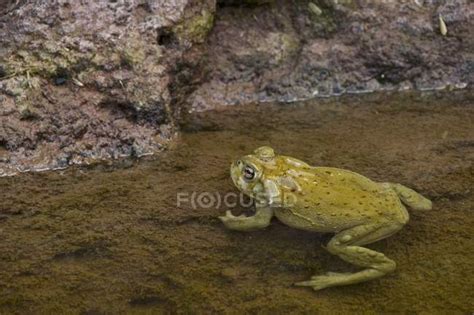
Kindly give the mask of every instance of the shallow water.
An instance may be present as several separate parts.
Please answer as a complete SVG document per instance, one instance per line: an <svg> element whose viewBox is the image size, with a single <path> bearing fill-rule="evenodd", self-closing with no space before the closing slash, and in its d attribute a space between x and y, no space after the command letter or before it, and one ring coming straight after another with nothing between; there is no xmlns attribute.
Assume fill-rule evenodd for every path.
<svg viewBox="0 0 474 315"><path fill-rule="evenodd" d="M474 104L472 92L448 95L376 95L312 101L297 104L248 106L195 114L189 118L175 148L157 156L139 161L124 161L118 166L101 165L91 168L74 168L59 172L28 174L0 180L0 313L115 313L119 312L154 313L160 312L235 313L338 313L362 312L443 313L464 314L474 311L473 280L474 242L473 189L474 175ZM350 271L354 268L321 248L330 236L294 230L276 221L264 231L245 233L226 231L216 217L227 209L223 204L197 202L196 198L206 192L221 196L235 191L228 175L229 161L261 145L271 145L278 152L302 159L314 165L325 165L350 169L379 181L400 182L417 190L434 201L434 209L429 212L411 212L411 221L396 235L368 246L384 253L399 264L396 272L378 280L351 286L332 288L317 292L291 285L325 271ZM179 192L182 204L176 205Z"/></svg>

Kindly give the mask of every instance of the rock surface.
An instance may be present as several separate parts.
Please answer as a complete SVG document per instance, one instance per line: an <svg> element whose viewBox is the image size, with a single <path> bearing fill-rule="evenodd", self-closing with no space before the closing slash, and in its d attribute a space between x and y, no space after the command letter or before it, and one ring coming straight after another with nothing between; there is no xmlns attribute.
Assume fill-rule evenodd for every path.
<svg viewBox="0 0 474 315"><path fill-rule="evenodd" d="M164 0L74 1L0 0L0 176L22 171L61 168L74 163L88 163L95 160L147 154L165 148L172 139L183 112L213 109L219 106L276 100L289 101L313 97L386 90L460 88L471 87L474 80L474 3L467 0L354 1L317 0L311 1L257 0ZM442 36L439 26L440 15L447 25L447 34Z"/></svg>
<svg viewBox="0 0 474 315"><path fill-rule="evenodd" d="M76 163L87 163L97 159L106 159L124 156L140 156L163 148L173 136L178 113L176 103L185 89L171 89L175 85L184 85L192 76L203 50L196 49L204 40L213 23L215 6L213 1L182 0L112 1L43 1L37 0L19 1L3 1L0 19L0 176L18 171L59 168Z"/></svg>
<svg viewBox="0 0 474 315"><path fill-rule="evenodd" d="M290 101L318 96L325 96L386 90L463 88L474 83L474 2L465 0L439 1L366 1L292 1L276 0L265 5L235 7L235 1L221 1L214 29L210 37L209 59L207 79L189 100L194 110L203 110L220 105L267 101ZM440 35L439 20L441 14L448 28L447 36ZM315 5L321 10L321 15L313 9Z"/></svg>

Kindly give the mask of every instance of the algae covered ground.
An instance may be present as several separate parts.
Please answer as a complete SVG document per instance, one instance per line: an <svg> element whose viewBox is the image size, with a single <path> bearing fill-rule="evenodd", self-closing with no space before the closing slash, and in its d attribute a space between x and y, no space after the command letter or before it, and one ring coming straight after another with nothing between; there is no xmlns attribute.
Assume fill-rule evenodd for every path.
<svg viewBox="0 0 474 315"><path fill-rule="evenodd" d="M228 313L273 314L384 313L463 314L474 312L474 217L472 212L474 207L474 97L470 91L457 94L355 96L290 104L260 104L193 114L189 117L175 146L165 153L136 162L127 160L111 165L76 168L56 172L32 173L0 179L0 314L53 313L109 314L124 313ZM214 198L236 191L229 178L228 169L232 159L249 152L261 145L270 145L279 152L302 159L314 165L324 165L350 169L379 181L399 182L417 190L434 201L434 209L429 212L411 212L411 221L396 235L368 246L384 253L399 264L396 272L381 279L352 286L332 288L317 292L291 285L312 275L328 271L350 271L354 268L322 249L331 235L314 234L291 229L276 221L264 231L242 233L227 231L216 217L228 209ZM249 210L236 206L234 213Z"/></svg>

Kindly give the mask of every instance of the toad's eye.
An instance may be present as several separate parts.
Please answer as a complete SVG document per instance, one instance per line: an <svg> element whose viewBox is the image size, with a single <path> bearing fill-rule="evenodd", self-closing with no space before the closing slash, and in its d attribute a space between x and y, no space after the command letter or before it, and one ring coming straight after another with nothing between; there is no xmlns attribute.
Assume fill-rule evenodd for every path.
<svg viewBox="0 0 474 315"><path fill-rule="evenodd" d="M246 180L253 180L255 177L255 171L252 167L248 166L246 166L243 170L243 175Z"/></svg>

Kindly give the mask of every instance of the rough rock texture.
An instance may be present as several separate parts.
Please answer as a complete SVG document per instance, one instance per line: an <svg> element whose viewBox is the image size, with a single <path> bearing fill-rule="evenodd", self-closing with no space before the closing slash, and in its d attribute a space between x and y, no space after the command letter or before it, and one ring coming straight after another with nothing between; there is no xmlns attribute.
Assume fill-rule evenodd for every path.
<svg viewBox="0 0 474 315"><path fill-rule="evenodd" d="M41 170L121 156L138 156L159 150L167 145L175 132L183 110L204 110L223 105L275 100L290 101L312 97L385 90L460 88L470 87L474 81L474 2L467 0L398 0L386 1L352 0L216 0L182 0L138 0L82 1L0 0L0 176L26 170ZM447 36L442 36L439 26L440 15L447 25Z"/></svg>
<svg viewBox="0 0 474 315"><path fill-rule="evenodd" d="M0 174L10 174L18 170L54 168L99 159L145 154L163 148L174 133L174 126L178 113L176 104L187 91L173 87L187 84L202 55L199 49L213 23L215 7L213 0L81 1L2 0L0 8Z"/></svg>
<svg viewBox="0 0 474 315"><path fill-rule="evenodd" d="M464 88L474 83L474 2L466 0L416 0L370 1L366 0L348 1L311 1L292 1L278 0L262 5L235 6L237 1L222 0L210 39L208 74L205 83L189 98L194 110L202 110L221 105L275 100L288 101L313 97L396 89L419 89ZM448 32L446 36L441 35L439 25L439 14L447 25ZM310 9L315 5L321 10L321 15Z"/></svg>

